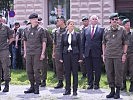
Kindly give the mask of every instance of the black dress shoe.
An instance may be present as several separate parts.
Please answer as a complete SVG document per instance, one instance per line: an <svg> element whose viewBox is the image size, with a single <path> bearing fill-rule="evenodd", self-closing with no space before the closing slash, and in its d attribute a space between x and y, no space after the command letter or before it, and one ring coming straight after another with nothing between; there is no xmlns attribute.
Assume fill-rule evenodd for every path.
<svg viewBox="0 0 133 100"><path fill-rule="evenodd" d="M77 92L73 92L73 96L77 96Z"/></svg>
<svg viewBox="0 0 133 100"><path fill-rule="evenodd" d="M60 82L56 85L58 86L53 87L56 89L63 88L63 84L64 83Z"/></svg>
<svg viewBox="0 0 133 100"><path fill-rule="evenodd" d="M87 89L93 89L93 86L91 85L89 85Z"/></svg>
<svg viewBox="0 0 133 100"><path fill-rule="evenodd" d="M30 88L26 91L24 91L25 95L27 93L34 93L35 89L34 91L34 88Z"/></svg>
<svg viewBox="0 0 133 100"><path fill-rule="evenodd" d="M62 95L70 95L71 93L71 91L70 90L66 90L64 94Z"/></svg>
<svg viewBox="0 0 133 100"><path fill-rule="evenodd" d="M100 88L99 87L98 85L94 85L94 89L96 90Z"/></svg>

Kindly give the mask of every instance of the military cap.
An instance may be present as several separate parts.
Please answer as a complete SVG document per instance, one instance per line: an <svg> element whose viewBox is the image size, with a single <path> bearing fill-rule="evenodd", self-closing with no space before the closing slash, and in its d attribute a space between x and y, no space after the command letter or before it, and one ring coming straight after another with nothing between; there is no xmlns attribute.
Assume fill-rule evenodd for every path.
<svg viewBox="0 0 133 100"><path fill-rule="evenodd" d="M29 19L38 18L38 14L34 13L32 13L29 17Z"/></svg>
<svg viewBox="0 0 133 100"><path fill-rule="evenodd" d="M20 25L20 23L19 22L15 22L16 23L13 25L17 26L15 25Z"/></svg>
<svg viewBox="0 0 133 100"><path fill-rule="evenodd" d="M126 16L124 16L120 15L119 18L119 19L123 20L126 19Z"/></svg>
<svg viewBox="0 0 133 100"><path fill-rule="evenodd" d="M123 20L122 23L124 25L128 22L129 22L131 21L127 18Z"/></svg>
<svg viewBox="0 0 133 100"><path fill-rule="evenodd" d="M64 16L60 16L60 18L58 15L57 19L60 19L64 21L65 24L66 21Z"/></svg>
<svg viewBox="0 0 133 100"><path fill-rule="evenodd" d="M118 13L112 13L109 17L109 19L113 19L114 17L118 17Z"/></svg>
<svg viewBox="0 0 133 100"><path fill-rule="evenodd" d="M82 21L87 20L88 20L88 17L87 16L83 16L82 19Z"/></svg>

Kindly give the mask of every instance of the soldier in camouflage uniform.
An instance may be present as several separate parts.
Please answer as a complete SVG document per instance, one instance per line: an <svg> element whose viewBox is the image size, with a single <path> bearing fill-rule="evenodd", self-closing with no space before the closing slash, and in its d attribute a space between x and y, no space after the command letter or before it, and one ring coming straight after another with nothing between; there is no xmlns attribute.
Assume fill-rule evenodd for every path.
<svg viewBox="0 0 133 100"><path fill-rule="evenodd" d="M31 24L32 25L30 25L26 28L25 28L23 36L24 38L24 56L26 59L26 69L30 83L31 87L26 91L23 92L26 93L30 93L39 94L39 90L40 76L41 78L40 73L40 71L43 65L43 60L45 57L46 42L47 42L46 34L44 30L40 25L39 27L38 20L38 14L34 13L29 16L29 17Z"/></svg>
<svg viewBox="0 0 133 100"><path fill-rule="evenodd" d="M115 13L110 16L110 24L111 22L110 26L105 29L105 32L103 38L103 62L104 60L107 75L107 79L108 79L109 86L111 89L111 90L110 94L105 97L107 98L112 98L116 99L120 98L120 89L122 85L123 77L123 73L124 65L126 58L128 43L126 35L126 31L123 26L118 25L118 15L119 14ZM116 92L115 90L116 87Z"/></svg>
<svg viewBox="0 0 133 100"><path fill-rule="evenodd" d="M2 14L0 14L0 64L1 62L0 71L0 91L1 89L1 76L2 68L4 73L5 86L3 90L3 92L8 92L9 90L9 83L11 79L10 76L11 78L10 73L10 67L9 67L11 63L10 61L9 54L10 56L9 49L9 45L13 40L13 33L14 31L12 30L7 26L2 23Z"/></svg>
<svg viewBox="0 0 133 100"><path fill-rule="evenodd" d="M62 16L58 18L57 19L57 24L59 24L59 28L56 30L54 34L56 35L54 35L53 46L53 52L52 57L55 58L56 69L57 79L58 77L58 82L57 86L53 87L56 89L64 87L63 86L63 74L64 76L63 64L58 60L60 60L59 56L60 58L60 49L61 39L62 33L66 31L65 20L63 16Z"/></svg>

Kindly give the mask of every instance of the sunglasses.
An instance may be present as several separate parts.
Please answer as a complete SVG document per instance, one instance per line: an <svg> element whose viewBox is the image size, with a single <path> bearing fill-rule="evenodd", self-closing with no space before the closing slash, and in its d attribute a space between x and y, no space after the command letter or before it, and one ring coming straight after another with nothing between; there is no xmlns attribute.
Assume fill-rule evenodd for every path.
<svg viewBox="0 0 133 100"><path fill-rule="evenodd" d="M118 18L115 18L110 20L112 20L115 21L113 20L118 21Z"/></svg>

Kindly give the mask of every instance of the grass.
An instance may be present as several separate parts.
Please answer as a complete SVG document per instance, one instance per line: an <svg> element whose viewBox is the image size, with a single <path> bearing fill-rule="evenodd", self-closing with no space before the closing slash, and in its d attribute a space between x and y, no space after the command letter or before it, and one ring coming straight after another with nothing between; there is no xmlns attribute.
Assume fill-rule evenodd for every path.
<svg viewBox="0 0 133 100"><path fill-rule="evenodd" d="M29 84L29 83L26 72L25 70L11 70L11 84L18 85L25 85ZM56 80L58 79L53 77L54 73L52 71L48 71L47 78L47 86L52 87L56 86L56 85L58 81ZM85 79L81 79L82 76L80 72L79 73L79 77L78 75L79 83L79 88L86 89L88 85L87 84L87 78ZM100 83L100 87L103 88L108 88L108 86L107 79L105 74L102 74ZM129 80L127 83L127 87L129 90Z"/></svg>

